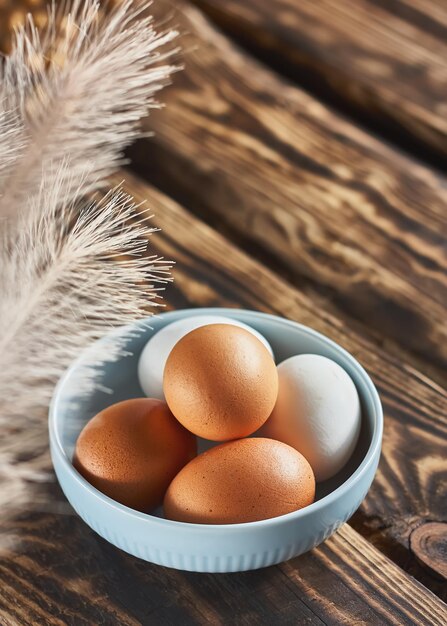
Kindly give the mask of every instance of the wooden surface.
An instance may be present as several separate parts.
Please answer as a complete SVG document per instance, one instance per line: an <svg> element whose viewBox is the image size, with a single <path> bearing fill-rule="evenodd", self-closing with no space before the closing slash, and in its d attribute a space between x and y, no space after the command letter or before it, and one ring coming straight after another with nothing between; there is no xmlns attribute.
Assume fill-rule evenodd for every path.
<svg viewBox="0 0 447 626"><path fill-rule="evenodd" d="M29 432L25 431L16 444L3 445L2 456L9 454L9 465L20 468L12 496L3 505L0 611L5 623L146 624L319 624L323 623L406 624L444 624L447 614L443 602L349 526L343 527L331 540L302 557L263 571L226 575L204 575L183 573L147 564L117 550L95 535L73 512L64 499L51 472L44 429ZM348 324L316 309L317 304L170 199L127 174L120 174L113 182L125 177L138 202L146 199L158 217L155 222L164 230L151 239L151 249L176 259L175 282L166 295L169 307L224 305L249 307L269 311L308 323L342 343L368 367L381 388L386 412L384 455L377 478L356 523L360 530L368 517L373 521L381 515L391 523L401 510L411 511L415 526L424 527L422 519L416 519L418 504L411 494L430 488L423 502L435 508L435 492L443 496L436 472L431 471L429 458L424 455L431 449L438 455L446 454L440 438L442 397L410 367L404 369L389 356L383 361L376 348L351 331ZM412 571L442 595L442 587L437 578L423 568L415 570L417 562L408 552L404 558ZM402 431L400 422L418 438L419 456L406 463L412 438L406 450L398 450L408 438ZM403 397L401 388L413 387L412 397ZM388 466L403 468L395 478Z"/></svg>
<svg viewBox="0 0 447 626"><path fill-rule="evenodd" d="M351 125L312 98L238 52L230 42L216 33L194 9L175 16L175 22L189 34L185 42L184 69L165 96L167 108L151 116L148 127L156 132L150 147L133 156L140 161L140 173L162 183L171 193L177 185L177 195L198 207L206 219L212 214L259 247L259 251L280 261L294 281L309 278L340 307L364 322L366 329L403 345L445 370L447 359L447 326L444 319L447 299L447 250L443 235L447 228L447 180L420 166Z"/></svg>
<svg viewBox="0 0 447 626"><path fill-rule="evenodd" d="M233 306L267 311L310 325L340 343L364 365L378 386L385 412L383 452L376 479L357 514L327 542L303 556L266 570L228 575L191 574L151 565L123 553L98 537L73 512L56 483L48 452L46 422L12 422L0 441L0 625L38 624L271 625L294 624L425 624L446 625L447 501L446 282L446 180L443 175L367 130L302 89L297 71L294 85L238 48L232 40L221 34L192 5L157 0L157 16L182 28L185 68L165 94L166 108L150 117L145 127L156 134L131 150L133 172L121 171L110 184L123 180L137 201L147 200L162 231L151 238L150 249L175 260L174 282L166 291L167 308L198 306ZM374 18L362 32L373 41L403 21L441 41L439 34L447 25L447 8L427 0L395 0L370 3ZM256 43L269 51L283 13L267 14L276 3L248 2L219 2L219 21L245 9L240 25L266 35ZM419 85L388 55L383 63L391 65L396 95ZM322 1L289 3L298 16L305 10L320 14L349 4ZM295 25L284 42L292 49L302 36ZM427 112L438 106L436 96L421 95ZM408 134L415 132L414 118L398 117ZM439 49L421 36L416 55L424 44L434 56ZM359 76L349 70L349 83L363 89ZM400 15L380 26L385 3L387 14ZM433 149L432 132L418 136ZM387 117L386 106L376 106L375 115ZM428 15L430 7L432 21L416 20L415 16ZM334 22L334 34L340 38L341 23ZM399 37L407 37L410 30L398 27ZM377 79L376 97L386 87ZM364 0L355 5L360 12L368 6ZM432 76L430 60L423 76ZM334 77L340 63L333 58ZM257 21L250 18L258 5ZM364 51L374 48L365 40ZM200 0L209 7L218 3Z"/></svg>
<svg viewBox="0 0 447 626"><path fill-rule="evenodd" d="M246 44L253 46L264 56L268 53L280 65L285 62L287 73L327 96L360 112L364 120L395 131L400 130L402 140L413 139L414 151L431 149L440 155L443 167L447 167L447 35L446 6L444 0L317 0L214 0L194 0L203 8L224 28Z"/></svg>

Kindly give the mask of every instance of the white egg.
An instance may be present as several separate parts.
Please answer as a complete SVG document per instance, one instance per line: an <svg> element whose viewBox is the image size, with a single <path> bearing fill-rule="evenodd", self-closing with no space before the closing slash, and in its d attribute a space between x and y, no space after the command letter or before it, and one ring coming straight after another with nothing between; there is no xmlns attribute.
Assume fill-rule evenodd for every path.
<svg viewBox="0 0 447 626"><path fill-rule="evenodd" d="M331 478L346 464L353 452L359 437L361 421L361 410L359 396L352 380L342 367L326 357L310 354L302 354L287 359L278 366L279 388L277 403L271 415L259 432L263 436L279 440L292 446L305 456L313 469L317 482Z"/></svg>
<svg viewBox="0 0 447 626"><path fill-rule="evenodd" d="M196 315L171 323L160 330L148 341L141 354L138 366L138 375L140 384L146 396L164 400L163 387L163 373L168 356L175 345L182 337L199 327L211 324L229 324L244 328L249 331L261 341L274 357L272 348L265 338L257 331L249 326L237 320L223 316L205 315Z"/></svg>

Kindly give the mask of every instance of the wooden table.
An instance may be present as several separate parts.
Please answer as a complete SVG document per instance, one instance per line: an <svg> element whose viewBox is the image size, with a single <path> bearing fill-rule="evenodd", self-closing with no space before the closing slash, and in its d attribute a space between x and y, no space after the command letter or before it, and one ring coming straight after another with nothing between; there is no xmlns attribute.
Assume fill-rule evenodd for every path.
<svg viewBox="0 0 447 626"><path fill-rule="evenodd" d="M118 174L138 200L147 199L162 231L151 238L151 249L177 261L174 284L166 290L167 307L228 306L251 308L278 314L315 327L351 351L370 372L380 391L385 411L383 454L375 482L357 514L325 544L303 556L268 569L232 575L191 574L154 566L122 553L93 533L72 511L56 483L49 458L45 422L12 423L1 444L0 624L21 624L230 624L275 626L282 624L446 624L447 556L447 446L445 372L447 357L446 161L447 151L447 5L436 0L199 0L196 5L156 2L155 13L180 26L185 67L164 95L167 108L152 115L144 125L156 134L131 149L131 170Z"/></svg>

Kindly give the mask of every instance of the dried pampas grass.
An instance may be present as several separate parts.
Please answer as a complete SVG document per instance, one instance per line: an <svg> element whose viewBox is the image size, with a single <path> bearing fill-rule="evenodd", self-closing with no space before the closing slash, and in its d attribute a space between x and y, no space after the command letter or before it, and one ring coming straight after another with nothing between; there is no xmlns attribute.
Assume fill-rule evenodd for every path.
<svg viewBox="0 0 447 626"><path fill-rule="evenodd" d="M31 202L37 206L29 208L35 219L22 219L13 246L3 245L0 260L2 269L0 311L2 333L0 337L0 415L30 415L48 403L54 381L82 349L114 327L127 324L149 313L149 307L157 304L159 287L168 280L170 266L159 257L145 255L149 237L153 232L148 219L121 189L112 190L97 202L92 202L81 209L75 204L66 206L62 213L58 206L58 183L66 179L68 167L64 167L50 183L44 180L39 193ZM122 339L113 338L97 349L79 384L79 392L90 390L98 364L116 359L121 353Z"/></svg>
<svg viewBox="0 0 447 626"><path fill-rule="evenodd" d="M2 109L0 103L0 190L8 176L10 169L19 157L23 146L23 137L22 132L23 130L18 117L14 112ZM1 204L1 195L0 202Z"/></svg>
<svg viewBox="0 0 447 626"><path fill-rule="evenodd" d="M147 256L148 240L153 231L148 218L121 189L115 189L94 203L85 200L122 161L121 150L139 134L139 119L155 104L154 94L166 83L175 67L165 61L172 52L164 48L177 34L172 31L158 35L149 17L138 17L148 4L126 0L110 13L98 13L98 3L91 0L74 0L61 16L52 7L46 31L41 35L30 20L26 27L17 31L15 48L0 70L0 385L0 417L42 415L57 379L79 351L114 327L134 321L147 315L150 307L159 305L159 291L169 279L170 264L155 256ZM97 351L80 384L85 391L94 385L98 365L121 355L122 343L115 334Z"/></svg>
<svg viewBox="0 0 447 626"><path fill-rule="evenodd" d="M20 139L23 149L8 165L8 172L0 182L0 205L3 215L10 215L22 208L24 199L39 189L42 171L49 177L60 174L60 164L69 155L71 165L66 171L66 180L57 180L61 190L60 202L71 201L78 190L76 182L83 176L83 192L90 192L104 182L105 178L123 162L122 151L140 132L139 121L151 107L159 106L153 97L168 81L176 66L168 62L175 50L168 46L178 34L173 30L159 33L154 28L151 17L144 16L150 3L125 0L114 8L100 10L100 4L92 0L74 0L57 11L54 4L50 10L48 25L43 32L39 32L30 16L26 25L17 29L13 49L0 68L0 117L14 113L20 120ZM85 162L94 164L86 176Z"/></svg>

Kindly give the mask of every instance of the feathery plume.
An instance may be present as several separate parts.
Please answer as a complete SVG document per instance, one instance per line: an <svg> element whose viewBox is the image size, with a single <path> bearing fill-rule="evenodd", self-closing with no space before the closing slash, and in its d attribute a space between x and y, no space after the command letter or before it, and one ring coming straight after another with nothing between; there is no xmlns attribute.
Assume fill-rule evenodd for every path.
<svg viewBox="0 0 447 626"><path fill-rule="evenodd" d="M148 307L157 305L161 286L169 280L170 264L158 257L146 255L148 239L154 229L150 227L147 217L120 188L111 191L100 199L80 209L75 200L61 212L59 206L59 188L66 180L71 167L63 165L54 177L44 181L27 214L19 219L17 233L12 241L4 241L0 249L0 330L0 414L3 418L16 415L31 416L47 406L55 381L81 350L116 326L126 325L148 314ZM94 354L94 359L84 373L82 385L85 392L94 385L98 365L119 358L124 340L112 335Z"/></svg>
<svg viewBox="0 0 447 626"><path fill-rule="evenodd" d="M11 165L18 159L23 148L22 129L19 118L11 111L6 110L2 108L1 97L0 91L0 187L1 187Z"/></svg>
<svg viewBox="0 0 447 626"><path fill-rule="evenodd" d="M8 148L13 157L3 163L3 176L0 180L0 214L11 215L18 212L27 203L23 201L38 190L43 171L47 178L47 185L51 186L51 177L56 177L60 192L59 203L70 202L79 192L77 181L83 179L82 193L86 194L99 187L110 173L122 163L122 150L140 134L139 120L146 115L149 108L158 106L154 96L168 82L173 71L179 68L167 62L175 51L169 44L178 35L174 30L158 33L145 13L150 3L125 0L116 7L100 11L98 2L91 0L73 0L58 13L54 4L50 10L48 26L40 33L30 15L26 25L16 30L13 50L0 66L0 119L9 111L15 111L20 131L12 136L21 150ZM65 157L69 157L69 168L59 168ZM95 165L86 171L86 163Z"/></svg>

